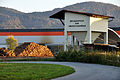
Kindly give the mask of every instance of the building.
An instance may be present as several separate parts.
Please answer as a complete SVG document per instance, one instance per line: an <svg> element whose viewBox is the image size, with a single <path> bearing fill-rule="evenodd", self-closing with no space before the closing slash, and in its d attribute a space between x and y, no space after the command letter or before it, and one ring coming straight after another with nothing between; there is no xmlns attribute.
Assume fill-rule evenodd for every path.
<svg viewBox="0 0 120 80"><path fill-rule="evenodd" d="M7 36L11 36L11 35L15 37L18 41L19 44L21 44L25 42L33 42L41 44L54 45L64 45L64 30L63 28L59 29L61 28L57 29L0 29L0 43L1 47L5 47L6 40L5 42L5 40L9 37ZM118 42L120 33L120 29L112 28L115 30L109 29L108 34L109 32L108 39L109 40L108 43L111 44L116 45L116 42ZM102 37L100 35L95 41L95 43L99 42L103 43ZM71 37L72 39L71 34L72 33L67 34L69 35L69 43L71 44L72 42Z"/></svg>
<svg viewBox="0 0 120 80"><path fill-rule="evenodd" d="M50 18L54 18L58 19L63 23L64 27L64 39L65 37L64 51L67 51L67 47L69 46L68 41L69 41L68 38L68 33L70 32L72 35L71 34L72 38L72 45L73 47L75 43L74 39L75 41L75 37L77 42L78 47L79 45L88 44L93 44L99 36L101 36L101 37L103 40L103 44L108 44L108 31L110 31L115 32L113 31L112 30L108 28L108 22L112 20L115 17L107 16L106 16L98 14L87 13L74 11L66 10L62 10L50 16ZM97 40L98 41L96 42L102 44L100 43L102 42Z"/></svg>
<svg viewBox="0 0 120 80"><path fill-rule="evenodd" d="M21 44L25 42L33 42L41 44L48 44L57 45L55 44L63 45L64 43L63 44L64 40L64 34L63 29L0 29L0 46L2 47L6 47L6 41L5 40L9 37L7 36L11 36L11 35L15 37L18 41L19 44Z"/></svg>

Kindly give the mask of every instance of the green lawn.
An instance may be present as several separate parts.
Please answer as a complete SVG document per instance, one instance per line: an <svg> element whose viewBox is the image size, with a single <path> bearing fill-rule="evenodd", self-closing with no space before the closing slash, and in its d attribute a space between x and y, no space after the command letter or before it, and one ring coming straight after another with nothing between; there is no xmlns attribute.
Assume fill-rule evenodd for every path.
<svg viewBox="0 0 120 80"><path fill-rule="evenodd" d="M50 80L50 79L66 75L70 74L74 72L75 72L73 68L66 66L54 64L45 64L29 63L0 63L0 80Z"/></svg>

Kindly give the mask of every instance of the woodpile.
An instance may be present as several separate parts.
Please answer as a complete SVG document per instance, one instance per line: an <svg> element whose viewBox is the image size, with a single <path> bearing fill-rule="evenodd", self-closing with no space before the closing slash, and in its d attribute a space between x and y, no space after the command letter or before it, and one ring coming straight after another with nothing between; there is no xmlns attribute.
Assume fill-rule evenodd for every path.
<svg viewBox="0 0 120 80"><path fill-rule="evenodd" d="M6 56L9 57L16 57L16 54L12 51L14 50L9 50L11 51L8 51Z"/></svg>
<svg viewBox="0 0 120 80"><path fill-rule="evenodd" d="M49 49L45 46L41 45L31 42L29 43L25 43L17 47L16 48L13 52L13 50L8 50L5 48L0 48L0 56L9 57L29 57L27 56L34 57L53 57L53 55Z"/></svg>
<svg viewBox="0 0 120 80"><path fill-rule="evenodd" d="M15 57L16 56L14 52L12 51L14 50L8 50L5 48L0 48L0 56L7 57Z"/></svg>
<svg viewBox="0 0 120 80"><path fill-rule="evenodd" d="M14 51L15 54L19 57L25 57L29 56L36 57L53 57L53 55L49 49L45 46L41 45L31 42L29 43L25 43L17 47L16 48Z"/></svg>
<svg viewBox="0 0 120 80"><path fill-rule="evenodd" d="M0 56L6 56L6 55L9 50L8 50L5 48L0 48Z"/></svg>

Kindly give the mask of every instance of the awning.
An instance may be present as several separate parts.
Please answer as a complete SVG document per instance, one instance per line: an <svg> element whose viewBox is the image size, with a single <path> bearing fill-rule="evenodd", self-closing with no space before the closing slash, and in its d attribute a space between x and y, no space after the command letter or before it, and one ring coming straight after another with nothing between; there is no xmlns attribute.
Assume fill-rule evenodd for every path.
<svg viewBox="0 0 120 80"><path fill-rule="evenodd" d="M65 16L65 12L76 13L77 14L81 14L94 17L109 18L115 18L111 16L107 16L98 14L89 13L83 12L74 11L66 10L62 10L50 16L50 18L61 19L63 19L64 21Z"/></svg>

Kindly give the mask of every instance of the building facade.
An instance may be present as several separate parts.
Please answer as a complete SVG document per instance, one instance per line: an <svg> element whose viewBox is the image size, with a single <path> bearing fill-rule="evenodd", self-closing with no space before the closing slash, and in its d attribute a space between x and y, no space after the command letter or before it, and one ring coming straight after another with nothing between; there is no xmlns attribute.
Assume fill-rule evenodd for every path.
<svg viewBox="0 0 120 80"><path fill-rule="evenodd" d="M74 38L76 38L78 43L78 46L84 44L93 44L94 42L98 37L99 36L102 34L103 34L104 44L108 44L108 24L109 18L113 18L112 19L115 17L101 15L97 14L88 13L73 11L68 10L64 10L60 11L56 13L49 17L52 18L60 19L61 23L63 19L64 21L64 35L65 41L64 48L65 52L67 50L68 42L69 41L68 38L68 32L71 32L72 36L73 45L72 43L73 46L74 44Z"/></svg>

